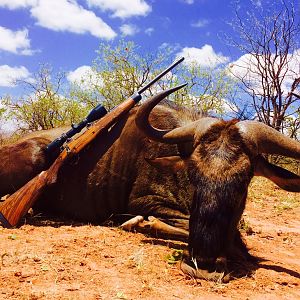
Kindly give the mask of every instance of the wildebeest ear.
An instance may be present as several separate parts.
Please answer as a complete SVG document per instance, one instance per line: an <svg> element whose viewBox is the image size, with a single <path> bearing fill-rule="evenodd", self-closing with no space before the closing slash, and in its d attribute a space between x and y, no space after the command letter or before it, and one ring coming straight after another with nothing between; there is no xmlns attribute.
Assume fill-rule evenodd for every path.
<svg viewBox="0 0 300 300"><path fill-rule="evenodd" d="M163 171L170 171L175 173L181 170L185 170L186 166L184 160L179 156L171 156L167 157L162 157L153 159L145 158L146 161L151 165Z"/></svg>
<svg viewBox="0 0 300 300"><path fill-rule="evenodd" d="M259 156L255 162L254 173L255 176L263 176L267 178L272 181L281 188L288 191L293 192L300 192L300 176L297 175L285 169L270 163L265 159L263 157Z"/></svg>

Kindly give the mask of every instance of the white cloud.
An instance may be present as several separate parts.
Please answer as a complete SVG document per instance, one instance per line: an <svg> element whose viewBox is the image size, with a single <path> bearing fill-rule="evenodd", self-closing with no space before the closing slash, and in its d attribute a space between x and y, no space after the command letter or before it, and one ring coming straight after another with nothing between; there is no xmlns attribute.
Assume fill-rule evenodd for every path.
<svg viewBox="0 0 300 300"><path fill-rule="evenodd" d="M243 78L244 82L247 82L250 88L251 88L257 93L263 93L263 88L261 84L261 72L258 68L258 62L254 55L249 54L245 54L235 61L229 64L230 73L234 76L238 78ZM286 66L280 72L281 76L285 73L285 77L282 83L283 93L285 94L289 92L291 85L296 77L299 76L300 70L300 49L298 49L292 54L288 54L288 62ZM260 64L264 63L264 59L260 59ZM279 60L281 59L277 57L278 65L279 67ZM271 59L273 59L274 57L273 53ZM271 74L266 74L270 77L271 77ZM260 68L264 67L262 65Z"/></svg>
<svg viewBox="0 0 300 300"><path fill-rule="evenodd" d="M168 51L170 50L174 53L175 53L181 49L182 48L179 43L173 43L175 44L165 42L161 44L158 48L158 50L164 51L164 50L168 49ZM177 54L177 57L181 56L179 54L181 53Z"/></svg>
<svg viewBox="0 0 300 300"><path fill-rule="evenodd" d="M38 0L0 0L0 7L5 7L9 9L14 9L30 7L34 5L36 5Z"/></svg>
<svg viewBox="0 0 300 300"><path fill-rule="evenodd" d="M206 19L199 19L198 21L194 22L191 23L192 28L193 27L202 28L206 26L210 23L210 21Z"/></svg>
<svg viewBox="0 0 300 300"><path fill-rule="evenodd" d="M80 88L85 89L93 88L91 87L94 85L101 86L103 83L102 79L94 72L90 66L84 65L79 67L73 71L70 71L67 76L67 80L72 83L77 84Z"/></svg>
<svg viewBox="0 0 300 300"><path fill-rule="evenodd" d="M56 31L67 31L79 34L89 33L94 36L110 40L114 38L116 34L113 29L100 18L96 16L94 12L85 9L74 0L10 0L0 0L0 7L6 7L10 9L25 8L30 8L31 16L37 20L36 24L42 27Z"/></svg>
<svg viewBox="0 0 300 300"><path fill-rule="evenodd" d="M243 79L243 81L248 82L248 84L258 92L259 92L260 88L260 78L258 74L256 73L258 72L257 67L257 61L255 57L250 54L246 54L242 56L237 60L229 64L230 75L231 74L235 77Z"/></svg>
<svg viewBox="0 0 300 300"><path fill-rule="evenodd" d="M183 2L190 5L194 3L194 0L180 0Z"/></svg>
<svg viewBox="0 0 300 300"><path fill-rule="evenodd" d="M80 34L86 33L87 32L99 38L112 39L117 35L110 26L104 23L102 19L96 16L94 12L85 9L74 1L68 0L40 0L37 5L31 8L31 15L37 19L37 24L43 27L57 31L68 31Z"/></svg>
<svg viewBox="0 0 300 300"><path fill-rule="evenodd" d="M0 123L0 133L5 136L9 136L8 137L14 132L17 130L19 123L16 119L11 117L10 115L11 111L11 108L4 105L0 101L0 109L2 108L6 109L5 110L2 116L1 114Z"/></svg>
<svg viewBox="0 0 300 300"><path fill-rule="evenodd" d="M213 46L205 44L202 48L188 47L183 48L181 52L177 54L177 57L185 57L185 59L184 63L187 65L195 64L204 67L216 67L217 65L227 63L229 60L229 58L225 56L221 53L216 53L212 47Z"/></svg>
<svg viewBox="0 0 300 300"><path fill-rule="evenodd" d="M222 109L225 115L226 115L238 112L239 110L238 106L235 104L226 99L222 99Z"/></svg>
<svg viewBox="0 0 300 300"><path fill-rule="evenodd" d="M99 8L103 11L111 11L113 17L118 17L123 19L128 18L135 16L145 16L149 13L150 13L152 9L151 7L146 1L142 0L86 0L89 5L92 6Z"/></svg>
<svg viewBox="0 0 300 300"><path fill-rule="evenodd" d="M5 87L14 87L15 85L16 80L29 80L30 78L30 72L24 66L16 67L11 67L7 65L1 65L0 68L0 86Z"/></svg>
<svg viewBox="0 0 300 300"><path fill-rule="evenodd" d="M90 66L84 65L79 67L73 71L70 71L67 76L68 81L72 82L73 83L77 83L82 81L86 76L92 72L92 68Z"/></svg>
<svg viewBox="0 0 300 300"><path fill-rule="evenodd" d="M131 24L123 24L120 28L120 30L124 37L125 36L132 36L139 32L139 30L135 25Z"/></svg>
<svg viewBox="0 0 300 300"><path fill-rule="evenodd" d="M261 0L254 0L253 2L256 7L258 8L262 8L262 5Z"/></svg>
<svg viewBox="0 0 300 300"><path fill-rule="evenodd" d="M7 119L9 120L1 120L1 126L0 124L1 133L3 133L5 135L9 135L13 133L13 132L17 130L17 125L16 120L11 120Z"/></svg>
<svg viewBox="0 0 300 300"><path fill-rule="evenodd" d="M166 42L163 42L159 47L159 49L164 49L170 47L170 44Z"/></svg>
<svg viewBox="0 0 300 300"><path fill-rule="evenodd" d="M0 26L0 50L11 52L17 54L30 55L34 52L30 49L30 41L28 38L28 30L26 29L15 31L13 31L7 28Z"/></svg>
<svg viewBox="0 0 300 300"><path fill-rule="evenodd" d="M288 80L290 84L294 81L294 78L299 77L300 71L300 49L296 49L292 55L290 53L289 58L289 62L287 68L288 66L287 80Z"/></svg>
<svg viewBox="0 0 300 300"><path fill-rule="evenodd" d="M146 34L150 36L151 36L154 31L154 28L152 27L150 27L145 30L145 34Z"/></svg>

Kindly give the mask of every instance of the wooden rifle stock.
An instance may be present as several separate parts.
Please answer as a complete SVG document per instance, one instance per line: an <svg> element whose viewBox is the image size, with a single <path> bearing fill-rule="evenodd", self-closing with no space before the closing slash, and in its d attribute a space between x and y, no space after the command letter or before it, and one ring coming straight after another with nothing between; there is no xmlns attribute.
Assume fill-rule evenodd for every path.
<svg viewBox="0 0 300 300"><path fill-rule="evenodd" d="M96 137L107 130L127 113L141 99L141 95L138 94L128 99L119 105L99 120L92 125L82 134L77 138L69 142L64 150L60 154L48 170L43 171L6 199L0 206L0 221L4 227L12 227L17 225L19 221L23 216L41 195L47 186L56 182L56 178L59 170L63 163L65 163L69 158L78 153Z"/></svg>
<svg viewBox="0 0 300 300"><path fill-rule="evenodd" d="M177 65L185 58L181 58L157 76L148 84L134 95L126 100L93 124L83 133L75 139L69 142L48 170L43 171L6 199L0 206L0 223L5 227L9 228L17 225L19 221L39 198L42 194L46 187L56 182L58 173L61 166L74 155L78 153L93 140L102 133L106 131L126 114L141 100L141 93ZM169 90L170 93L186 85L185 84Z"/></svg>

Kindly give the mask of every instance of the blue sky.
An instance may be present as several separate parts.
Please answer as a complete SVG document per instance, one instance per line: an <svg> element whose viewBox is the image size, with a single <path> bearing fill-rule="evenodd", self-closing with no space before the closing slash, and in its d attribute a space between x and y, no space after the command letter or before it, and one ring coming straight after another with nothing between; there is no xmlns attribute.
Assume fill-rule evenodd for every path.
<svg viewBox="0 0 300 300"><path fill-rule="evenodd" d="M224 32L231 33L231 28L227 23L233 16L233 10L230 1L211 0L70 0L0 0L0 96L6 93L13 93L18 88L13 85L13 79L28 79L38 68L40 63L50 63L56 71L62 70L66 72L71 72L82 66L88 66L96 56L95 52L101 43L117 44L119 39L131 40L141 47L141 51L150 52L155 51L164 44L170 45L185 55L198 56L201 65L201 60L205 61L206 57L211 57L214 64L236 60L241 56L237 49L229 48L219 37ZM242 1L242 5L247 9L249 1Z"/></svg>
<svg viewBox="0 0 300 300"><path fill-rule="evenodd" d="M221 64L231 64L241 59L243 55L239 50L228 46L221 37L225 33L230 35L234 34L228 23L234 16L234 10L231 1L217 0L0 0L0 97L8 93L17 96L21 91L12 83L17 79L29 80L39 68L40 64L49 63L53 68L54 72L65 71L69 80L76 80L91 64L96 57L95 51L99 48L100 43L109 43L115 46L120 39L133 41L140 46L141 51L146 53L155 52L163 45L168 45L174 48L174 60L176 55L185 55L186 61L195 60L201 66L217 66ZM251 5L259 12L262 5L267 5L267 0L240 0L240 12L246 12Z"/></svg>

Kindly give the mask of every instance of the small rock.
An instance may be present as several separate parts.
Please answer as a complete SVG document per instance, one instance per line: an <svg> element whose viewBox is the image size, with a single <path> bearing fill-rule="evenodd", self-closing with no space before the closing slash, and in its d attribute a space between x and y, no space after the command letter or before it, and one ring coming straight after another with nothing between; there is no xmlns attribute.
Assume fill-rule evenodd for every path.
<svg viewBox="0 0 300 300"><path fill-rule="evenodd" d="M40 262L42 260L38 257L35 257L33 258L34 262Z"/></svg>

